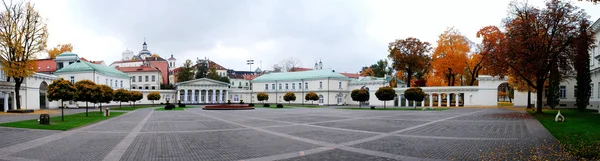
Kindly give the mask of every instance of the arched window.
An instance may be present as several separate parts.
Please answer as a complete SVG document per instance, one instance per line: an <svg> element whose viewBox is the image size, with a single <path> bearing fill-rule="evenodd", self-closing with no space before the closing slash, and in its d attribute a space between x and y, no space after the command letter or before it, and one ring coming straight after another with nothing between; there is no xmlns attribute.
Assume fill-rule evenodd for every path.
<svg viewBox="0 0 600 161"><path fill-rule="evenodd" d="M319 104L323 104L324 102L324 96L323 95L319 95Z"/></svg>

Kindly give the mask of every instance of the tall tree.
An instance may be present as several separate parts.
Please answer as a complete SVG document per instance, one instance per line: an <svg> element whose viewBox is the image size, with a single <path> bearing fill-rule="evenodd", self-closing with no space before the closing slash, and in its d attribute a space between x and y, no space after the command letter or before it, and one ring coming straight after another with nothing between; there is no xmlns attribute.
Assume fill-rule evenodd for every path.
<svg viewBox="0 0 600 161"><path fill-rule="evenodd" d="M53 48L47 51L48 53L48 58L52 59L56 58L56 56L60 54L65 52L69 52L73 51L73 46L69 43L67 44L60 44Z"/></svg>
<svg viewBox="0 0 600 161"><path fill-rule="evenodd" d="M300 60L296 58L292 57L289 58L281 61L281 66L282 66L284 71L293 72L297 69L296 68L301 66L302 64Z"/></svg>
<svg viewBox="0 0 600 161"><path fill-rule="evenodd" d="M375 76L375 74L373 68L367 67L363 67L363 68L360 72L360 76L364 76L362 77L369 76Z"/></svg>
<svg viewBox="0 0 600 161"><path fill-rule="evenodd" d="M47 26L43 19L30 2L25 4L21 1L14 4L10 0L10 2L3 1L4 9L0 13L0 62L2 65L2 70L7 77L7 82L12 78L15 83L15 88L16 108L21 110L21 101L20 97L21 85L26 77L33 75L36 70L35 54L42 51L46 48L46 44L48 36Z"/></svg>
<svg viewBox="0 0 600 161"><path fill-rule="evenodd" d="M455 82L457 78L457 74L460 78L464 74L464 70L466 67L467 53L470 52L470 47L469 40L464 36L457 30L453 28L449 28L439 36L439 40L437 42L438 45L433 53L431 65L433 69L435 76L439 77L443 77L446 82L448 86L456 86Z"/></svg>
<svg viewBox="0 0 600 161"><path fill-rule="evenodd" d="M582 111L589 105L589 101L591 93L591 79L589 66L590 66L590 52L595 40L594 39L594 34L589 27L590 27L590 22L586 20L579 21L579 27L577 35L572 42L572 44L575 56L574 57L574 62L578 64L575 65L577 90L576 97L576 104L578 108Z"/></svg>
<svg viewBox="0 0 600 161"><path fill-rule="evenodd" d="M546 2L546 8L540 9L531 6L525 3L514 2L510 4L509 17L505 19L506 40L502 41L501 45L506 48L504 52L495 53L492 57L499 63L497 65L509 67L509 75L520 77L528 86L536 89L537 104L536 113L542 113L543 102L543 91L553 65L559 64L559 73L560 78L565 78L572 70L574 65L571 59L578 52L572 41L579 37L580 28L587 28L580 22L587 21L588 15L569 2L554 0ZM578 40L581 42L592 42L588 40ZM584 39L589 39L592 37L587 37Z"/></svg>
<svg viewBox="0 0 600 161"><path fill-rule="evenodd" d="M176 74L177 78L177 82L182 82L192 80L194 77L194 73L191 60L187 59L182 67L180 67L180 69L178 73Z"/></svg>
<svg viewBox="0 0 600 161"><path fill-rule="evenodd" d="M208 61L202 61L198 60L197 62L197 66L195 78L198 79L202 78L206 78L208 73Z"/></svg>
<svg viewBox="0 0 600 161"><path fill-rule="evenodd" d="M482 38L481 44L479 44L477 49L479 50L477 58L472 59L478 61L471 61L471 64L475 64L475 65L470 65L473 73L480 72L485 72L486 74L497 75L502 77L508 74L507 72L508 68L502 65L497 65L501 63L496 60L498 59L494 59L494 55L501 54L505 52L505 47L501 46L506 37L498 27L494 26L487 26L480 29L477 33L477 38ZM479 67L477 64L479 62ZM476 66L479 68L475 68ZM479 69L479 71L475 70Z"/></svg>
<svg viewBox="0 0 600 161"><path fill-rule="evenodd" d="M219 74L217 72L215 67L213 66L212 65L209 69L209 74L208 72L207 78L215 80L219 80L220 78Z"/></svg>
<svg viewBox="0 0 600 161"><path fill-rule="evenodd" d="M423 73L427 68L430 59L427 53L431 51L430 42L422 42L416 38L410 37L406 39L399 39L393 42L389 43L388 48L389 53L388 58L392 59L392 65L396 71L401 71L406 73L406 79L407 87L411 87L411 80L415 73L420 71Z"/></svg>
<svg viewBox="0 0 600 161"><path fill-rule="evenodd" d="M387 60L383 59L376 62L376 63L369 66L362 67L362 71L360 72L362 76L366 76L383 77L386 75L391 75L392 71L391 67L388 66L388 64Z"/></svg>
<svg viewBox="0 0 600 161"><path fill-rule="evenodd" d="M97 100L98 99L94 97L95 93L99 93L100 92L96 84L90 80L80 80L75 83L75 87L77 88L77 92L75 96L74 101L81 101L86 103L86 118L88 115L88 102L92 102Z"/></svg>
<svg viewBox="0 0 600 161"><path fill-rule="evenodd" d="M48 86L47 96L50 101L56 101L60 100L61 102L61 111L62 121L64 121L64 105L63 101L68 101L72 100L75 96L77 89L71 82L63 79L64 78L60 78L55 80Z"/></svg>

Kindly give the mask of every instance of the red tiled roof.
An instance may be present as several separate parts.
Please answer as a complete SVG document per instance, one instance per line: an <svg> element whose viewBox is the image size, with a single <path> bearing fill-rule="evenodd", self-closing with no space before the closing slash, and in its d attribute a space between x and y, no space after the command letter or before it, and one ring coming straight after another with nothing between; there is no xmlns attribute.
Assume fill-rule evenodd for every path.
<svg viewBox="0 0 600 161"><path fill-rule="evenodd" d="M161 71L156 68L148 66L138 66L136 67L117 67L116 69L122 72L126 72L124 73L131 72L159 72Z"/></svg>
<svg viewBox="0 0 600 161"><path fill-rule="evenodd" d="M294 67L290 69L289 72L294 72L305 71L309 71L314 69L310 68L306 68L298 67Z"/></svg>
<svg viewBox="0 0 600 161"><path fill-rule="evenodd" d="M243 75L244 79L247 80L251 80L255 79L258 75Z"/></svg>
<svg viewBox="0 0 600 161"><path fill-rule="evenodd" d="M40 59L36 60L37 67L36 72L52 72L56 71L56 62L52 59Z"/></svg>
<svg viewBox="0 0 600 161"><path fill-rule="evenodd" d="M83 57L81 57L80 60L88 62L95 64L101 64L105 61L99 60L101 61L92 61L88 60Z"/></svg>
<svg viewBox="0 0 600 161"><path fill-rule="evenodd" d="M360 74L356 73L339 73L347 77L352 78L356 78L356 79L360 77Z"/></svg>

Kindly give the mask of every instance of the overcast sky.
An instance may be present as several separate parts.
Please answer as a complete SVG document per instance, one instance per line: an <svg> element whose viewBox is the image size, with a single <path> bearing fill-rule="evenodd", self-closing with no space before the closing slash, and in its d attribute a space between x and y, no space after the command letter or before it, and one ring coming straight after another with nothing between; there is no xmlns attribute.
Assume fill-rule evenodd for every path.
<svg viewBox="0 0 600 161"><path fill-rule="evenodd" d="M121 53L128 48L137 54L141 49L145 37L150 51L168 59L172 53L180 66L186 60L206 57L228 68L239 70L248 70L247 59L255 59L254 69L262 65L262 69L270 69L272 65L290 57L298 58L304 67L313 67L315 61L322 60L325 68L329 68L343 72L358 72L362 66L366 66L386 57L388 43L397 39L412 37L435 44L439 35L448 27L454 27L458 29L472 41L479 42L475 35L480 28L489 25L500 25L502 19L506 17L509 0L381 0L175 0L101 0L97 1L85 0L34 0L36 7L47 20L50 34L48 44L49 48L64 43L73 43L74 52L87 59L96 60L105 60L108 64L121 58ZM573 2L579 7L585 9L593 21L600 19L600 5L594 5L589 2ZM532 4L540 6L545 3L541 0L528 0Z"/></svg>

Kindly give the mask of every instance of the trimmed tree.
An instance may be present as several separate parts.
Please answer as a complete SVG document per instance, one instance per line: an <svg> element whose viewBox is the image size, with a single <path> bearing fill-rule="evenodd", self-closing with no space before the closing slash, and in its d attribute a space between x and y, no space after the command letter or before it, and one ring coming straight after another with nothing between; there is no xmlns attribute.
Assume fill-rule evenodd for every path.
<svg viewBox="0 0 600 161"><path fill-rule="evenodd" d="M154 105L154 101L156 100L160 100L161 97L159 92L153 91L155 92L151 92L147 95L147 99L152 101L153 106Z"/></svg>
<svg viewBox="0 0 600 161"><path fill-rule="evenodd" d="M63 79L64 78L60 78L58 79L53 81L48 87L47 96L50 102L51 101L56 101L60 100L61 102L61 111L62 121L64 121L64 105L63 101L68 101L73 99L76 93L77 89L71 82Z"/></svg>
<svg viewBox="0 0 600 161"><path fill-rule="evenodd" d="M420 102L423 101L426 95L422 90L423 89L416 87L418 88L410 88L406 90L405 90L404 94L407 100L412 101ZM416 103L413 103L414 108L416 109Z"/></svg>
<svg viewBox="0 0 600 161"><path fill-rule="evenodd" d="M264 93L265 92L261 92L257 94L257 99L258 101L262 101L264 105L264 101L269 99L269 98L268 94Z"/></svg>
<svg viewBox="0 0 600 161"><path fill-rule="evenodd" d="M135 107L135 102L140 100L143 99L143 94L141 92L137 91L131 91L130 94L129 101L133 102L133 107Z"/></svg>
<svg viewBox="0 0 600 161"><path fill-rule="evenodd" d="M359 103L359 108L361 108L362 102L368 101L370 98L370 96L368 90L367 90L363 88L359 89L356 89L351 92L351 97L353 101L358 101Z"/></svg>
<svg viewBox="0 0 600 161"><path fill-rule="evenodd" d="M289 105L292 103L289 101L295 101L296 99L295 93L291 92L287 92L284 96L284 100L288 102L288 106Z"/></svg>
<svg viewBox="0 0 600 161"><path fill-rule="evenodd" d="M122 88L115 90L114 91L114 95L113 101L118 101L119 103L119 108L123 107L122 106L122 102L129 102L130 92Z"/></svg>
<svg viewBox="0 0 600 161"><path fill-rule="evenodd" d="M375 94L376 96L379 100L384 101L384 110L386 107L386 102L390 100L393 100L395 97L396 96L395 91L392 87L388 86L384 86L386 87L381 87L377 90Z"/></svg>
<svg viewBox="0 0 600 161"><path fill-rule="evenodd" d="M305 95L305 100L310 101L311 101L311 104L315 103L313 102L319 100L319 96L314 92L310 92Z"/></svg>
<svg viewBox="0 0 600 161"><path fill-rule="evenodd" d="M96 102L100 104L100 110L102 113L102 103L110 103L110 101L112 101L114 97L114 93L112 88L106 85L100 84L102 85L97 85L97 87L99 90L99 92L93 97L97 100Z"/></svg>
<svg viewBox="0 0 600 161"><path fill-rule="evenodd" d="M95 102L97 98L94 97L95 93L100 93L96 84L90 80L80 80L75 83L75 87L77 88L76 96L75 94L74 100L79 102L82 101L86 103L86 118L88 115L88 103L91 102Z"/></svg>

